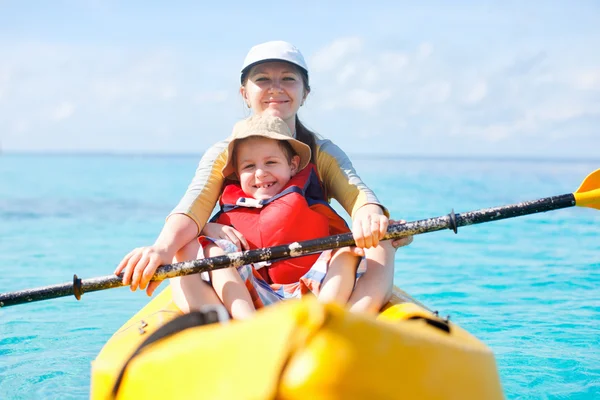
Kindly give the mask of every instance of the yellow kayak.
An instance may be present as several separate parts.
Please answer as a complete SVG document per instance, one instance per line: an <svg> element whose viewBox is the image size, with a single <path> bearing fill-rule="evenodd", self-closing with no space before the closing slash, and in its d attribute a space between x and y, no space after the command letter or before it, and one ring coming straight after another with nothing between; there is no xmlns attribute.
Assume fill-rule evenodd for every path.
<svg viewBox="0 0 600 400"><path fill-rule="evenodd" d="M352 399L503 399L503 394L494 357L490 349L473 336L456 325L439 317L398 288L377 318L351 313L333 304L321 304L311 297L267 307L247 321L230 321L186 328L173 327L186 318L173 303L170 288L166 288L132 318L108 341L92 364L90 399L313 399L317 400ZM160 333L163 337L137 351L143 342Z"/></svg>

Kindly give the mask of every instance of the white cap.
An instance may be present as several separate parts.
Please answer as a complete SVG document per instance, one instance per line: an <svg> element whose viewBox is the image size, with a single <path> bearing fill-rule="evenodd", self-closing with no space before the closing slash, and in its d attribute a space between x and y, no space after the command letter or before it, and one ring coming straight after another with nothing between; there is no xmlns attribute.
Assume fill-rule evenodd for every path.
<svg viewBox="0 0 600 400"><path fill-rule="evenodd" d="M262 62L275 61L285 61L293 64L303 69L308 75L308 68L304 59L300 51L296 47L289 43L284 41L270 41L252 47L245 58L241 71L242 76L253 66Z"/></svg>

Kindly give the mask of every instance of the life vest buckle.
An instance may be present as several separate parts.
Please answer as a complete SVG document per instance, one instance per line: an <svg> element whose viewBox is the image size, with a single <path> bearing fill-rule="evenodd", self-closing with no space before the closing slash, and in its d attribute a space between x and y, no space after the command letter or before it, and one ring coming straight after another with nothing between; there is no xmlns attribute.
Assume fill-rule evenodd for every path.
<svg viewBox="0 0 600 400"><path fill-rule="evenodd" d="M271 264L271 262L267 261L260 261L262 262L257 262L252 264L255 270L261 269L261 268L270 266Z"/></svg>
<svg viewBox="0 0 600 400"><path fill-rule="evenodd" d="M252 198L248 198L240 197L236 202L236 206L247 207L258 208L262 208L264 204L263 204L261 200L256 199Z"/></svg>

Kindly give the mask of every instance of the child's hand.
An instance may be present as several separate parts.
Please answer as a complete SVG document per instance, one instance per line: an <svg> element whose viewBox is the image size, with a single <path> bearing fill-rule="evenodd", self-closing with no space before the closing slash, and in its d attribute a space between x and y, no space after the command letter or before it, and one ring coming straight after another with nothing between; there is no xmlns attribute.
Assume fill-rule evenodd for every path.
<svg viewBox="0 0 600 400"><path fill-rule="evenodd" d="M123 280L123 285L130 285L130 290L135 291L138 287L141 289L146 289L148 296L151 296L155 289L160 285L161 281L150 281L156 270L161 265L170 264L173 258L173 254L169 254L165 251L154 246L149 246L135 249L125 256L113 273L117 275L124 271Z"/></svg>
<svg viewBox="0 0 600 400"><path fill-rule="evenodd" d="M223 239L228 240L234 244L240 250L250 250L250 246L244 236L238 231L231 226L215 223L207 223L202 230L201 234L208 237L216 239Z"/></svg>

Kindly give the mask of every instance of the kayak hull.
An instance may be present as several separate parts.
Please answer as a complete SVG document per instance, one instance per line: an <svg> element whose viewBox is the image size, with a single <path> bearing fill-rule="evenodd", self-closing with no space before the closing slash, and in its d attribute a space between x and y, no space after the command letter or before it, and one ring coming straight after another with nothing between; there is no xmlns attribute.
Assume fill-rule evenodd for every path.
<svg viewBox="0 0 600 400"><path fill-rule="evenodd" d="M503 395L494 356L487 346L458 326L440 318L401 290L395 287L393 298L376 318L351 313L336 305L319 303L313 298L286 302L263 309L249 321L233 321L190 328L151 344L132 359L125 370L116 398L121 399L136 398L277 399L347 399L351 398L418 399L502 399ZM166 288L132 318L108 341L92 364L91 399L111 399L115 383L125 363L136 349L151 333L182 314L171 299L170 288Z"/></svg>

